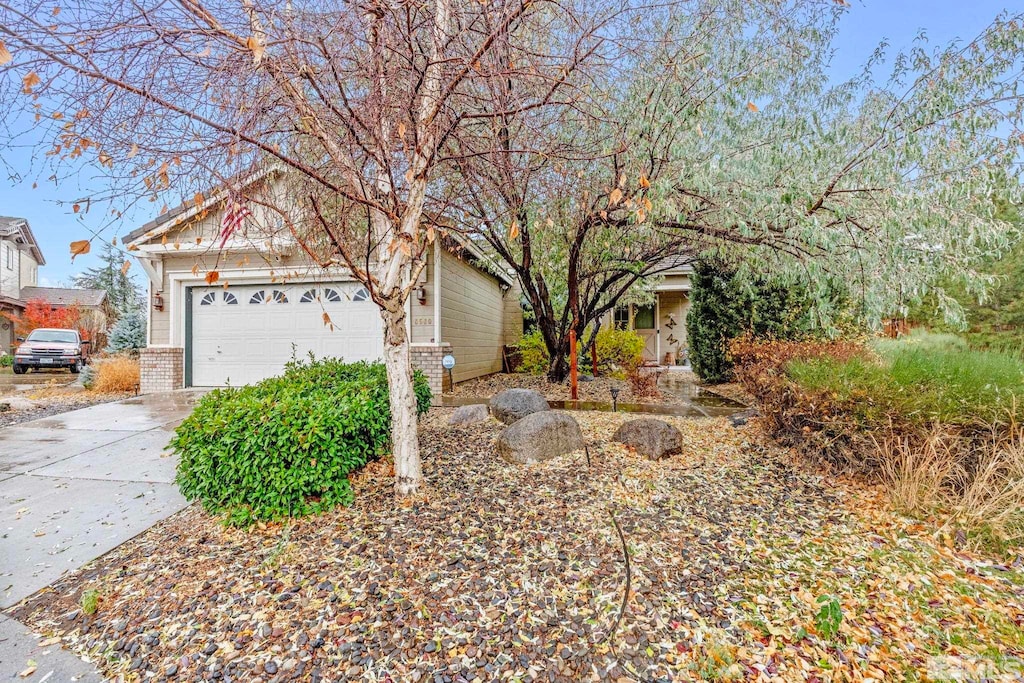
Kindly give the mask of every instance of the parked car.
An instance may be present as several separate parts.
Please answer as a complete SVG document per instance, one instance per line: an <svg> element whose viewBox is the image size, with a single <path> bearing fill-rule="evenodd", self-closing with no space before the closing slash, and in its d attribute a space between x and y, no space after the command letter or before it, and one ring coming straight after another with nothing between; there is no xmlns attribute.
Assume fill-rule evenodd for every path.
<svg viewBox="0 0 1024 683"><path fill-rule="evenodd" d="M55 368L66 367L74 374L78 374L83 366L88 362L90 342L82 338L77 330L69 329L39 328L31 332L27 338L18 338L21 343L15 351L13 369L14 374L23 374L30 368Z"/></svg>

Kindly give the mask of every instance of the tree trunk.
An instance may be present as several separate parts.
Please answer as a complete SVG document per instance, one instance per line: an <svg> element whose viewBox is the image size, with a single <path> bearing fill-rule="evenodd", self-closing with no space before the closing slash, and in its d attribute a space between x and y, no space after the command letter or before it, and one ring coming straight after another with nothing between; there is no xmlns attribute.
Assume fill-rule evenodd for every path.
<svg viewBox="0 0 1024 683"><path fill-rule="evenodd" d="M381 310L384 327L384 357L389 387L389 396L392 426L392 450L395 472L395 491L397 496L408 496L416 494L423 480L417 429L417 407L410 356L410 348L407 336L405 307L399 300L390 300Z"/></svg>
<svg viewBox="0 0 1024 683"><path fill-rule="evenodd" d="M569 371L568 355L568 351L565 344L563 344L564 339L559 338L558 343L554 352L549 351L549 368L547 374L548 380L553 383L560 383L564 381Z"/></svg>

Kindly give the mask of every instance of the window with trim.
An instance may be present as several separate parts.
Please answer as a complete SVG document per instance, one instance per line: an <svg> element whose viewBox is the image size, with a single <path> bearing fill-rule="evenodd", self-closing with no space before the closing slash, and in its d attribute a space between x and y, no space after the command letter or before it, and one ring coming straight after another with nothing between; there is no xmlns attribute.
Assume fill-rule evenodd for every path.
<svg viewBox="0 0 1024 683"><path fill-rule="evenodd" d="M249 304L259 304L267 302L266 292L263 290L259 290L254 292L250 298Z"/></svg>
<svg viewBox="0 0 1024 683"><path fill-rule="evenodd" d="M236 297L233 293L229 292L223 292L223 300L225 304L230 305L237 305L238 301Z"/></svg>
<svg viewBox="0 0 1024 683"><path fill-rule="evenodd" d="M200 306L206 306L211 305L215 302L216 296L215 292L209 292L204 295L200 301Z"/></svg>
<svg viewBox="0 0 1024 683"><path fill-rule="evenodd" d="M332 302L341 302L342 298L340 294L337 290L329 288L324 289L324 295L326 300Z"/></svg>
<svg viewBox="0 0 1024 683"><path fill-rule="evenodd" d="M352 301L356 302L360 302L368 300L369 296L368 292L365 287L360 287L355 293L352 298Z"/></svg>
<svg viewBox="0 0 1024 683"><path fill-rule="evenodd" d="M286 295L283 291L279 290L274 290L272 294L272 301L275 303L288 303L288 299Z"/></svg>
<svg viewBox="0 0 1024 683"><path fill-rule="evenodd" d="M5 245L6 255L6 264L8 269L14 269L14 249L9 245Z"/></svg>
<svg viewBox="0 0 1024 683"><path fill-rule="evenodd" d="M300 303L309 303L317 301L316 289L309 289L302 294L300 298Z"/></svg>
<svg viewBox="0 0 1024 683"><path fill-rule="evenodd" d="M614 329L625 330L629 329L629 306L620 306L615 308L614 313Z"/></svg>
<svg viewBox="0 0 1024 683"><path fill-rule="evenodd" d="M653 304L647 306L636 306L634 313L634 321L633 328L636 330L650 330L655 328L655 313Z"/></svg>

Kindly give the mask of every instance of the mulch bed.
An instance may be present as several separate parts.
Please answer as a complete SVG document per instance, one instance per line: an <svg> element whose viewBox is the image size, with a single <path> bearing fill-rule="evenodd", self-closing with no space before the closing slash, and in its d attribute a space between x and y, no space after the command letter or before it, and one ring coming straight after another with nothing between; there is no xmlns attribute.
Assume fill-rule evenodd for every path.
<svg viewBox="0 0 1024 683"><path fill-rule="evenodd" d="M320 517L245 531L226 528L193 506L15 608L13 615L98 663L106 674L128 680L185 681L464 681L901 680L910 672L953 671L996 673L1024 655L1024 573L1019 565L1001 564L952 549L929 529L887 512L876 492L804 472L789 462L789 454L765 443L756 424L735 430L726 420L666 419L684 431L683 454L651 463L607 441L626 415L574 412L590 442L590 466L582 452L528 468L506 464L491 454L498 423L448 428L449 409L432 409L420 428L428 490L419 500L395 503L388 464L376 463L356 477L356 503ZM845 615L838 635L825 636L815 623L823 595L835 596ZM617 624L626 578L623 550L611 517L613 512L629 547L631 587L622 622ZM99 591L99 611L86 616L78 605L84 590Z"/></svg>
<svg viewBox="0 0 1024 683"><path fill-rule="evenodd" d="M522 373L498 373L455 384L451 395L471 397L488 398L501 391L511 388L525 388L539 391L549 400L570 400L570 389L568 380L560 384L549 382L545 375L533 375ZM684 399L674 396L668 392L659 391L652 395L634 396L629 381L603 377L597 377L590 381L578 381L579 400L610 403L612 399L610 389L616 386L619 390L618 403L653 403L677 405L685 403Z"/></svg>

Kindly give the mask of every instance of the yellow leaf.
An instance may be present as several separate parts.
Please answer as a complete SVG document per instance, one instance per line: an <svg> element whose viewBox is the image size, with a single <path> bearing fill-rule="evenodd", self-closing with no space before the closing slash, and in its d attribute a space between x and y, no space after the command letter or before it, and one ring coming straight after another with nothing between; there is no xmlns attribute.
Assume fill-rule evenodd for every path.
<svg viewBox="0 0 1024 683"><path fill-rule="evenodd" d="M113 158L101 151L98 156L99 161L101 165L105 166L112 167L113 163Z"/></svg>
<svg viewBox="0 0 1024 683"><path fill-rule="evenodd" d="M193 276L197 276L199 271L199 266L198 264L194 264L191 270L191 272Z"/></svg>
<svg viewBox="0 0 1024 683"><path fill-rule="evenodd" d="M404 138L406 133L406 126L404 122L399 122L397 129L398 134L399 138Z"/></svg>
<svg viewBox="0 0 1024 683"><path fill-rule="evenodd" d="M509 239L513 240L517 238L520 234L520 229L517 221L513 220L509 230Z"/></svg>
<svg viewBox="0 0 1024 683"><path fill-rule="evenodd" d="M759 108L752 102L748 102L747 105L748 110L755 113L759 111Z"/></svg>
<svg viewBox="0 0 1024 683"><path fill-rule="evenodd" d="M199 208L205 201L204 197L202 193L196 193L193 200L196 207Z"/></svg>
<svg viewBox="0 0 1024 683"><path fill-rule="evenodd" d="M2 41L0 41L0 66L4 65L12 61L13 57Z"/></svg>
<svg viewBox="0 0 1024 683"><path fill-rule="evenodd" d="M35 71L31 71L23 77L23 92L26 94L31 94L32 88L40 83L41 79Z"/></svg>
<svg viewBox="0 0 1024 683"><path fill-rule="evenodd" d="M125 260L121 268L121 271L122 275L126 275L129 269L130 269L131 263L129 260Z"/></svg>
<svg viewBox="0 0 1024 683"><path fill-rule="evenodd" d="M246 44L253 54L253 61L254 65L259 65L263 58L265 50L264 46L256 36L252 35L247 40Z"/></svg>
<svg viewBox="0 0 1024 683"><path fill-rule="evenodd" d="M331 326L331 327L333 331L333 325L330 317L327 312L323 312L322 316L323 322L325 326Z"/></svg>
<svg viewBox="0 0 1024 683"><path fill-rule="evenodd" d="M636 214L638 224L644 222L646 218L646 211L643 209L639 209Z"/></svg>
<svg viewBox="0 0 1024 683"><path fill-rule="evenodd" d="M619 203L623 197L623 193L618 187L612 190L609 196L609 205L613 206Z"/></svg>
<svg viewBox="0 0 1024 683"><path fill-rule="evenodd" d="M134 244L130 244L132 245L128 245L127 250L130 251L138 251L139 247Z"/></svg>
<svg viewBox="0 0 1024 683"><path fill-rule="evenodd" d="M73 261L76 256L90 253L91 243L87 240L78 240L70 243L71 260Z"/></svg>
<svg viewBox="0 0 1024 683"><path fill-rule="evenodd" d="M211 285L215 283L219 280L219 273L216 271L208 271L205 277L207 284Z"/></svg>
<svg viewBox="0 0 1024 683"><path fill-rule="evenodd" d="M640 187L646 189L650 187L650 182L646 175L641 174L639 179L639 183Z"/></svg>

